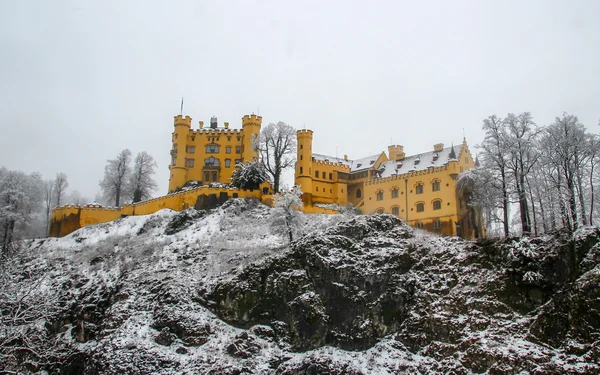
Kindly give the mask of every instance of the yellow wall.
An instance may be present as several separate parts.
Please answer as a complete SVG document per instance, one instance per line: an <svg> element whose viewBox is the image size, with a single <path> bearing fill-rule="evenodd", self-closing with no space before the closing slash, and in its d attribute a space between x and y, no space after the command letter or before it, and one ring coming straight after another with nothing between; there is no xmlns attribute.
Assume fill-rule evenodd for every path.
<svg viewBox="0 0 600 375"><path fill-rule="evenodd" d="M134 204L128 204L121 208L106 208L95 205L89 205L80 207L69 205L55 208L52 213L50 236L61 237L85 226L112 221L124 216L139 215L145 215L153 213L166 208L178 211L186 208L195 206L198 196L205 195L216 194L218 198L221 192L226 192L229 198L236 196L239 198L247 198L262 199L262 194L260 189L249 190L230 188L213 188L206 186L202 186L197 188L160 197ZM272 191L265 195L265 202L268 197L272 197ZM261 185L261 189L265 188L266 186Z"/></svg>
<svg viewBox="0 0 600 375"><path fill-rule="evenodd" d="M192 118L188 117L175 116L174 129L172 136L172 144L170 172L169 192L181 187L187 182L193 180L200 181L204 183L215 182L213 176L217 176L216 182L229 183L237 161L241 162L252 161L259 156L253 145L253 141L260 133L262 117L253 114L242 117L242 129L228 129L229 123L223 123L227 128L212 129L204 126L203 122L199 122L199 129L191 129ZM205 160L213 156L219 162L218 167L205 167ZM218 153L207 153L207 146L218 146ZM229 166L225 165L227 160L229 160ZM193 167L189 164L193 159ZM230 152L226 153L229 147Z"/></svg>

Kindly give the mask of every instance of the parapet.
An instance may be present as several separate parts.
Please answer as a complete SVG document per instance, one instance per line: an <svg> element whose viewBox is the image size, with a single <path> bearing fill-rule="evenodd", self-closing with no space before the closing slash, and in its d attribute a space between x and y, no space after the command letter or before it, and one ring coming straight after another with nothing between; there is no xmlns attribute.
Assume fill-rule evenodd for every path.
<svg viewBox="0 0 600 375"><path fill-rule="evenodd" d="M301 130L297 130L297 137L301 137L303 138L310 137L312 140L313 135L313 131L308 129L299 129Z"/></svg>
<svg viewBox="0 0 600 375"><path fill-rule="evenodd" d="M174 116L174 125L176 126L181 125L189 127L191 127L192 119L190 116L185 116L185 117L181 115L176 115L178 116Z"/></svg>
<svg viewBox="0 0 600 375"><path fill-rule="evenodd" d="M312 165L318 166L320 165L325 166L329 166L345 170L345 171L350 172L350 168L351 167L346 164L339 162L334 162L323 160L314 160Z"/></svg>
<svg viewBox="0 0 600 375"><path fill-rule="evenodd" d="M262 117L254 114L250 114L252 115L245 115L242 119L242 125L243 127L252 125L256 126L260 126L262 122Z"/></svg>

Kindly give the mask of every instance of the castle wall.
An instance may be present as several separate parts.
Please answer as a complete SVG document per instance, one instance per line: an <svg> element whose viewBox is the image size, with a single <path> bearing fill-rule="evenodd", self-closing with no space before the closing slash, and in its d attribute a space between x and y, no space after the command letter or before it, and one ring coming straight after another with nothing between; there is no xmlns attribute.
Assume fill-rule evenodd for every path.
<svg viewBox="0 0 600 375"><path fill-rule="evenodd" d="M233 188L214 188L206 186L202 186L197 188L160 197L134 204L128 204L121 208L102 207L98 205L76 206L69 205L55 208L52 213L49 236L56 237L61 237L85 226L112 221L124 216L141 215L151 214L165 208L179 211L191 207L195 207L199 196L207 197L214 195L216 199L222 199L225 195L227 199L236 198L251 198L264 200L261 190L241 190ZM268 202L273 196L265 193L264 201Z"/></svg>

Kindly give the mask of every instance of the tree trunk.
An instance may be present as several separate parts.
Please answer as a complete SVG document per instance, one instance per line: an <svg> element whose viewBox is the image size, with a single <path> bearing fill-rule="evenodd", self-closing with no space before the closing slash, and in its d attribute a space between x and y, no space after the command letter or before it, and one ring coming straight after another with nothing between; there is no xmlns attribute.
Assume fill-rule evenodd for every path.
<svg viewBox="0 0 600 375"><path fill-rule="evenodd" d="M504 233L505 237L509 237L509 208L508 193L506 183L506 177L505 172L502 168L501 173L502 184L503 206L503 217Z"/></svg>
<svg viewBox="0 0 600 375"><path fill-rule="evenodd" d="M591 198L590 206L589 219L589 225L593 225L593 219L594 199L594 189L593 180L594 166L594 162L592 159L590 174L590 178Z"/></svg>
<svg viewBox="0 0 600 375"><path fill-rule="evenodd" d="M531 184L527 183L529 189L531 204L531 208L533 219L533 224L534 234L537 238L538 232L537 217L535 209L535 203L532 190ZM528 179L526 179L527 181L528 183Z"/></svg>

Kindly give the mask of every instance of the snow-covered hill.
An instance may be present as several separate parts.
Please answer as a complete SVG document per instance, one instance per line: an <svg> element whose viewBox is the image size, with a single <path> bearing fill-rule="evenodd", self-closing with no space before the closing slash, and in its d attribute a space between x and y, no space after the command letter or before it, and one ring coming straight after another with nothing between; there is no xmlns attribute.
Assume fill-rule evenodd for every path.
<svg viewBox="0 0 600 375"><path fill-rule="evenodd" d="M178 213L166 210L146 216L124 218L114 222L87 227L60 239L37 240L26 243L22 254L5 265L0 298L2 317L0 365L9 371L67 374L465 374L579 374L600 372L600 234L596 228L584 228L572 236L564 233L546 238L475 242L434 236L414 230L390 215L347 217L340 215L305 215L304 236L289 246L284 239L271 233L268 207L235 199L209 214L192 210Z"/></svg>

